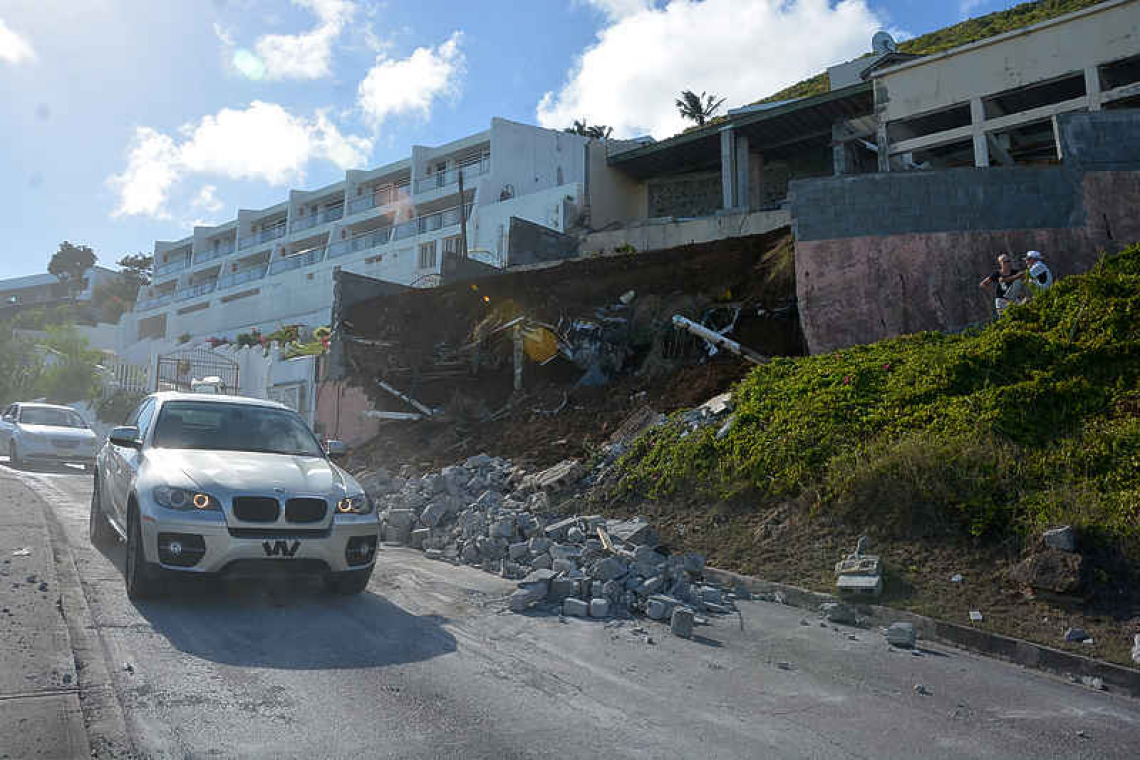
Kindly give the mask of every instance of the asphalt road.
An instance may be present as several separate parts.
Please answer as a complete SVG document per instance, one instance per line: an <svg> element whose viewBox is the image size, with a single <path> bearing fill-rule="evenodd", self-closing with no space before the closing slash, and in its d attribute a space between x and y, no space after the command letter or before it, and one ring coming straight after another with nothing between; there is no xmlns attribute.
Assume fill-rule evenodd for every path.
<svg viewBox="0 0 1140 760"><path fill-rule="evenodd" d="M504 611L513 584L478 571L426 560L418 551L385 548L367 592L355 598L329 598L315 582L172 583L168 598L136 605L125 598L121 545L101 552L86 539L91 476L63 469L18 472L19 477L46 501L59 555L69 549L82 592L63 596L71 624L90 618L73 636L84 647L79 678L92 745L103 757L132 750L143 757L391 757L430 758L597 757L619 758L904 757L1134 757L1140 729L1140 702L944 647L924 646L918 655L888 647L876 631L825 627L799 609L761 602L741 602L741 615L712 620L692 642L670 636L667 627L648 621L601 622Z"/></svg>

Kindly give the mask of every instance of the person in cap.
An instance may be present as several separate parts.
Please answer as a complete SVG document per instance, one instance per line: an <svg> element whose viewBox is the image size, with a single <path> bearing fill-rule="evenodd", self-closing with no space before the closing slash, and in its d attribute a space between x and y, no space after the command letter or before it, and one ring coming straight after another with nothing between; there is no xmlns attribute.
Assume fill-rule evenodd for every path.
<svg viewBox="0 0 1140 760"><path fill-rule="evenodd" d="M993 272L980 282L979 288L985 289L992 284L994 288L994 304L999 318L1008 306L1015 301L1023 288L1020 279L1023 272L1012 267L1009 255L1003 253L997 257L998 269Z"/></svg>
<svg viewBox="0 0 1140 760"><path fill-rule="evenodd" d="M1027 271L1027 279L1042 290L1048 290L1055 280L1051 271L1044 261L1041 253L1035 250L1031 250L1026 253L1025 259Z"/></svg>

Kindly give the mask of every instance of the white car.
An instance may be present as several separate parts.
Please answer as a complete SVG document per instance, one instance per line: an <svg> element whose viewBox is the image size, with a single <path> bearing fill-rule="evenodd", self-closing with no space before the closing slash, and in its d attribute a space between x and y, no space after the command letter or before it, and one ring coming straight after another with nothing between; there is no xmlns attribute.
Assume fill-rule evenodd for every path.
<svg viewBox="0 0 1140 760"><path fill-rule="evenodd" d="M6 451L11 465L15 466L36 461L81 464L89 470L93 467L98 438L79 414L69 407L40 403L17 403L9 405L0 416L0 451Z"/></svg>
<svg viewBox="0 0 1140 760"><path fill-rule="evenodd" d="M359 484L330 458L344 452L344 445L332 440L323 448L299 414L278 403L234 396L163 392L150 395L131 413L125 426L115 428L98 454L90 515L90 536L94 543L109 541L117 534L127 541L125 576L128 595L135 600L158 592L162 576L175 573L260 575L269 572L321 574L330 590L355 594L365 589L373 569L379 531L374 505Z"/></svg>

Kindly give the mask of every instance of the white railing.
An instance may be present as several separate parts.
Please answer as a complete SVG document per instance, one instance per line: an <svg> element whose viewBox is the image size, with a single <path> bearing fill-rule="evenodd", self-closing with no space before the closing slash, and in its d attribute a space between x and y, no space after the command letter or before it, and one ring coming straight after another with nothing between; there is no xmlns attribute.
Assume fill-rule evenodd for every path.
<svg viewBox="0 0 1140 760"><path fill-rule="evenodd" d="M253 236L239 240L238 249L244 249L257 244L267 242L283 236L287 233L286 224L282 223L268 229L262 230Z"/></svg>
<svg viewBox="0 0 1140 760"><path fill-rule="evenodd" d="M174 300L179 302L191 299L214 291L217 283L216 280L211 280L177 291L174 295Z"/></svg>
<svg viewBox="0 0 1140 760"><path fill-rule="evenodd" d="M350 239L333 243L328 246L328 258L335 258L352 253L385 245L392 241L405 239L459 224L460 220L459 205L445 210L412 219L397 225L380 228ZM466 204L466 218L470 220L473 204Z"/></svg>
<svg viewBox="0 0 1140 760"><path fill-rule="evenodd" d="M157 278L172 273L180 271L188 267L190 263L190 255L186 257L155 266L153 276Z"/></svg>
<svg viewBox="0 0 1140 760"><path fill-rule="evenodd" d="M490 169L490 156L485 156L479 160L442 172L435 173L419 179L415 182L415 193L420 193L457 184L461 173L465 181L487 173Z"/></svg>
<svg viewBox="0 0 1140 760"><path fill-rule="evenodd" d="M324 259L326 251L325 247L319 247L305 252L292 255L272 262L269 266L269 274L273 275L310 265L318 262Z"/></svg>
<svg viewBox="0 0 1140 760"><path fill-rule="evenodd" d="M259 265L234 272L219 278L216 284L216 289L221 290L233 287L249 282L259 280L265 277L267 272L267 265Z"/></svg>

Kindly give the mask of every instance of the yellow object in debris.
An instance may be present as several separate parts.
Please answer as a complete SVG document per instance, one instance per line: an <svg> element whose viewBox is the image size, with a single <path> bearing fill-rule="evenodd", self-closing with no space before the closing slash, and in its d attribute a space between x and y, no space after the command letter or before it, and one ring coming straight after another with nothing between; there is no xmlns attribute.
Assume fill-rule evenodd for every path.
<svg viewBox="0 0 1140 760"><path fill-rule="evenodd" d="M554 333L543 327L523 328L524 348L526 354L531 360L541 364L551 360L558 352L558 340Z"/></svg>

